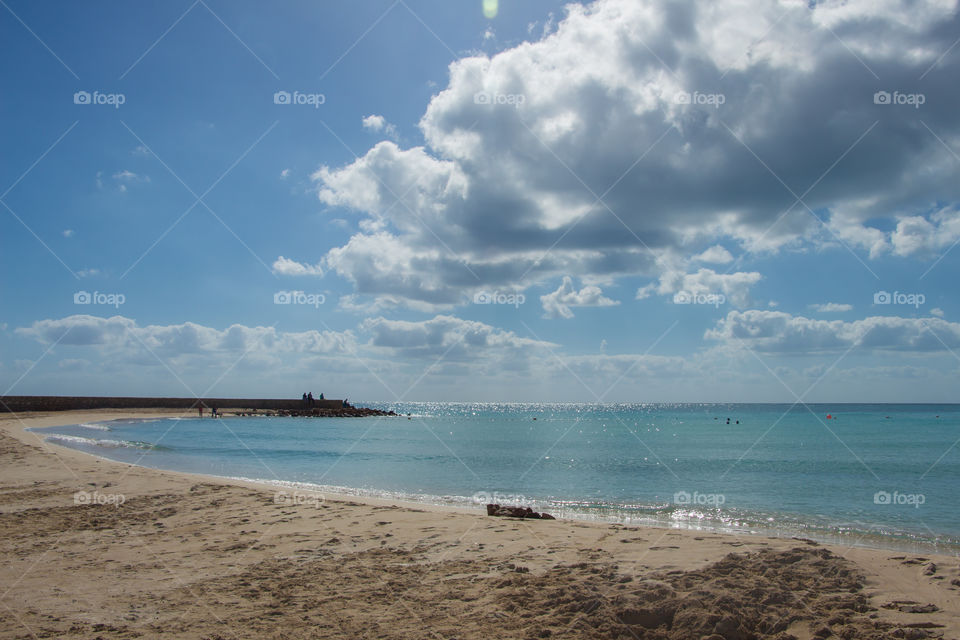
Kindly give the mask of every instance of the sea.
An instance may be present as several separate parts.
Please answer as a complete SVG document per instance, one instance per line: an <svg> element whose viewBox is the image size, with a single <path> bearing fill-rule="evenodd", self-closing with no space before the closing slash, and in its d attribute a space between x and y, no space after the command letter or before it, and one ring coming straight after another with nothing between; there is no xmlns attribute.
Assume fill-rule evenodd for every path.
<svg viewBox="0 0 960 640"><path fill-rule="evenodd" d="M324 492L481 509L488 503L521 504L565 518L721 532L807 538L834 544L960 555L960 405L896 404L583 404L410 402L356 404L395 411L399 417L339 418L250 417L117 420L35 429L52 443L118 461L155 468L258 481L274 485L288 499L298 491Z"/></svg>

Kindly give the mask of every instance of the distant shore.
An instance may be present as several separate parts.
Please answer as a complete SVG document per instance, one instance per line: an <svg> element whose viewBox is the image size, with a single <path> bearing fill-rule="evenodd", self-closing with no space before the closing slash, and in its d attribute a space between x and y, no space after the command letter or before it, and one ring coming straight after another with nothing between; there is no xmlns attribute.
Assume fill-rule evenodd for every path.
<svg viewBox="0 0 960 640"><path fill-rule="evenodd" d="M960 638L960 569L957 558L815 544L809 541L567 521L531 521L485 516L482 509L453 509L293 490L115 463L47 443L28 428L127 418L187 416L182 410L0 414L0 544L6 565L0 572L7 590L0 613L0 637L151 637L162 633L191 638L238 637L386 637L530 638L534 637L767 638L857 637Z"/></svg>

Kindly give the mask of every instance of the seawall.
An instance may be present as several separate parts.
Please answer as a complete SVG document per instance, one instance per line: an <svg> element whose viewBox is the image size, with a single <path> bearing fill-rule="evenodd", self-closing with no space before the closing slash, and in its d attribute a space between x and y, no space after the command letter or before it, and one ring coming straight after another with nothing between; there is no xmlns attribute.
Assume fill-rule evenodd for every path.
<svg viewBox="0 0 960 640"><path fill-rule="evenodd" d="M102 409L195 409L199 406L221 410L226 409L284 410L301 410L306 408L302 399L196 398L109 397L33 396L1 396L0 401L0 412L53 411ZM340 410L344 408L343 400L328 399L324 400L315 399L311 408L331 410Z"/></svg>

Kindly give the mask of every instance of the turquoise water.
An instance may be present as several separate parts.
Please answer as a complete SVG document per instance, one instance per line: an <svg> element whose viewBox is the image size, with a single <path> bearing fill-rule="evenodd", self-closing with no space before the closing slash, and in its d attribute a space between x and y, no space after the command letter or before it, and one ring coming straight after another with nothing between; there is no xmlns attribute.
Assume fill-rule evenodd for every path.
<svg viewBox="0 0 960 640"><path fill-rule="evenodd" d="M728 405L374 403L363 405L412 414L410 418L285 418L171 419L109 422L40 429L52 442L116 460L157 468L321 487L330 490L447 504L522 503L568 517L728 531L797 535L853 545L929 548L952 553L960 551L960 429L960 405Z"/></svg>

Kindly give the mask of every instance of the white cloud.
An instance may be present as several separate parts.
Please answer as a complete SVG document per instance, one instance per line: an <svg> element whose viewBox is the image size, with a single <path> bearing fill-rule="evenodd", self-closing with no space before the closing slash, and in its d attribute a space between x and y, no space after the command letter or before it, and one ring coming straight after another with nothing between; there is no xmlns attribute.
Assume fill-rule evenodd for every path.
<svg viewBox="0 0 960 640"><path fill-rule="evenodd" d="M280 172L280 176L281 180L286 180L291 174L291 169L287 168L285 169L284 169Z"/></svg>
<svg viewBox="0 0 960 640"><path fill-rule="evenodd" d="M717 264L726 264L732 262L734 259L730 252L722 246L718 245L715 245L710 247L706 250L693 258L696 261Z"/></svg>
<svg viewBox="0 0 960 640"><path fill-rule="evenodd" d="M588 285L577 291L570 276L564 276L558 289L548 294L539 297L545 313L544 318L564 318L568 319L575 317L570 307L602 307L619 305L619 302L603 296L602 290L594 285Z"/></svg>
<svg viewBox="0 0 960 640"><path fill-rule="evenodd" d="M816 303L811 305L811 308L821 313L835 313L851 311L854 307L850 304L829 302L831 303Z"/></svg>
<svg viewBox="0 0 960 640"><path fill-rule="evenodd" d="M72 237L75 233L74 230L70 229L64 229L62 233L63 237L68 238Z"/></svg>
<svg viewBox="0 0 960 640"><path fill-rule="evenodd" d="M838 236L851 247L878 255L892 246L902 255L917 255L932 242L929 229L920 229L910 218L925 217L946 237L952 237L954 224L926 213L933 201L949 202L960 198L954 160L934 136L917 136L917 111L872 102L877 83L864 64L882 78L902 78L902 91L936 62L935 72L924 77L924 122L951 146L960 138L960 122L953 111L933 105L956 104L959 89L949 79L960 63L955 55L938 60L949 45L954 2L931 2L913 16L902 3L788 3L766 0L741 3L604 0L586 6L571 4L566 18L540 39L489 56L475 55L451 63L447 86L432 98L419 124L428 146L403 149L382 141L357 160L340 168L324 167L314 175L322 202L360 213L362 236L391 236L391 246L404 248L405 269L412 281L433 281L430 288L405 287L400 295L430 305L437 291L464 284L466 273L478 286L523 289L572 272L584 278L635 276L675 280L693 261L727 260L725 245L763 251L802 246L830 247ZM349 266L342 256L364 244L356 237L338 251L343 277L364 285L357 295L383 296L396 276L373 267L374 253L354 254ZM721 107L677 103L677 94L725 96ZM724 280L745 301L743 274ZM794 199L786 184L805 197L787 213ZM826 228L806 210L807 205L828 222ZM894 234L887 231L900 220L904 227ZM798 185L816 185L807 194ZM369 126L382 126L374 115Z"/></svg>
<svg viewBox="0 0 960 640"><path fill-rule="evenodd" d="M694 273L684 273L676 270L665 271L656 285L652 283L637 290L636 299L644 299L654 293L661 295L672 295L683 292L691 296L706 296L722 294L726 300L737 306L746 306L750 303L749 289L763 278L759 272L736 272L723 275L707 268L702 268Z"/></svg>
<svg viewBox="0 0 960 640"><path fill-rule="evenodd" d="M273 327L251 327L235 324L221 330L189 322L177 325L158 325L138 326L135 320L121 316L106 318L88 315L73 315L64 318L35 321L30 327L16 328L15 333L45 344L56 343L60 345L94 347L133 355L153 352L162 357L174 357L187 354L220 353L242 354L246 352L287 353L342 354L353 350L356 340L350 331L340 333L329 331L279 332Z"/></svg>
<svg viewBox="0 0 960 640"><path fill-rule="evenodd" d="M435 359L444 354L444 360L457 361L481 356L514 359L522 355L529 356L531 352L539 352L546 356L545 350L555 348L556 344L521 337L510 331L503 330L481 322L466 320L446 315L439 315L429 320L416 322L386 319L382 317L369 318L360 325L361 332L371 335L370 346L389 350L396 355L408 358L422 358Z"/></svg>
<svg viewBox="0 0 960 640"><path fill-rule="evenodd" d="M878 350L924 352L938 352L960 348L960 324L947 322L939 318L911 318L884 316L876 316L850 322L818 320L776 311L749 310L730 312L705 334L706 339L721 341L734 346L744 345L753 350L762 352L806 354L828 352L843 352L851 348Z"/></svg>
<svg viewBox="0 0 960 640"><path fill-rule="evenodd" d="M911 255L930 244L928 229L919 241L909 219L932 200L960 197L953 160L935 138L914 136L916 114L891 109L881 112L871 99L878 86L863 63L885 78L917 78L953 43L943 25L953 14L953 3L932 3L905 21L903 5L784 4L773 0L714 4L657 1L603 0L587 6L571 4L566 18L541 39L489 56L477 55L452 62L448 86L432 98L420 123L428 146L404 150L382 141L349 166L322 169L314 175L322 202L360 211L367 235L387 234L409 254L406 266L413 279L436 281L422 294L410 287L402 295L428 304L437 290L462 282L465 268L480 278L479 286L523 288L570 272L586 277L637 275L674 278L692 259L724 265L731 255L716 239L764 252L808 242L824 246L837 241L806 209L823 210L830 230L852 246L880 253L886 245ZM367 285L357 294L379 296L395 276L376 267L373 254L364 254L342 268L364 271L344 276ZM926 80L927 105L955 103L957 89L945 79L958 62L950 56ZM955 116L932 105L923 118L949 144L960 132ZM725 95L721 108L676 103L680 92ZM792 197L784 185L817 185L785 216ZM864 223L879 218L905 221L896 236ZM388 126L381 116L367 116L364 125L375 130ZM851 146L882 114L881 128ZM594 197L617 183L603 198L618 220ZM952 222L938 222L938 229L954 234ZM342 255L362 245L359 240L339 249Z"/></svg>
<svg viewBox="0 0 960 640"><path fill-rule="evenodd" d="M136 173L126 169L114 173L111 177L118 184L117 189L121 192L126 192L131 185L139 183L147 183L151 182L150 176ZM99 189L103 186L102 179L102 172L97 172L97 185Z"/></svg>
<svg viewBox="0 0 960 640"><path fill-rule="evenodd" d="M929 216L929 220L922 216L912 216L901 218L891 236L891 242L893 253L899 256L921 255L927 257L931 257L935 254L955 244L960 238L960 211L955 207L942 209Z"/></svg>
<svg viewBox="0 0 960 640"><path fill-rule="evenodd" d="M929 310L931 315L939 318L943 318L945 314L943 310L939 308L933 308Z"/></svg>
<svg viewBox="0 0 960 640"><path fill-rule="evenodd" d="M279 256L272 266L272 272L277 275L298 276L323 276L323 268L319 265L312 265L301 263Z"/></svg>
<svg viewBox="0 0 960 640"><path fill-rule="evenodd" d="M362 123L364 129L374 132L384 132L389 138L397 140L397 130L395 126L387 121L382 115L373 114L363 118Z"/></svg>

